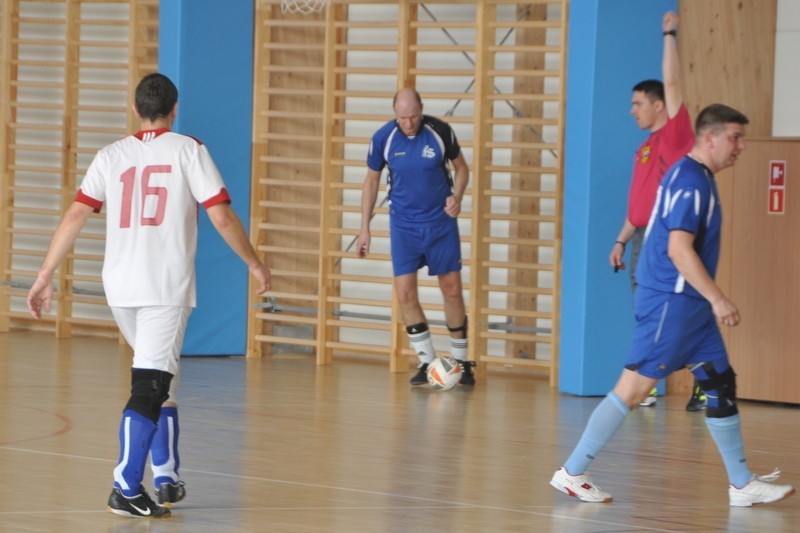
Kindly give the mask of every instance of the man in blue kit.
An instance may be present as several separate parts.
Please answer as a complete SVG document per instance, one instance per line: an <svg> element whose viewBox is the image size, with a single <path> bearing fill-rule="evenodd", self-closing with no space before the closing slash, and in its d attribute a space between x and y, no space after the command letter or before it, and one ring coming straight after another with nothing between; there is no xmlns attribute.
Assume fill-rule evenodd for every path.
<svg viewBox="0 0 800 533"><path fill-rule="evenodd" d="M463 369L461 384L475 385L474 362L467 360L467 320L462 288L460 240L457 220L469 176L469 169L452 128L444 121L422 114L423 106L420 95L411 87L396 92L393 105L396 118L383 126L373 135L367 158L368 171L362 194L362 221L355 247L363 258L369 253L371 240L369 227L378 193L381 174L384 167L388 167L387 187L390 207L390 242L395 286L402 316L410 342L419 357L418 371L410 380L412 386L427 383L426 370L436 355L426 318L419 301L416 272L427 264L429 274L437 276L444 301L445 320L451 336L451 356L459 361ZM451 179L448 162L453 165L455 179Z"/></svg>
<svg viewBox="0 0 800 533"><path fill-rule="evenodd" d="M584 472L617 431L632 408L638 405L658 380L683 367L688 367L707 396L706 424L724 462L729 480L729 501L731 506L744 507L778 501L794 493L794 486L769 483L777 478L779 471L766 476L756 476L750 470L746 460L736 399L736 376L729 362L718 324L735 327L740 321L739 310L714 281L719 255L722 218L714 173L733 165L744 148L744 127L749 121L743 114L723 104L714 104L701 111L695 123L695 144L690 153L668 170L661 183L645 234L645 241L637 272L639 286L635 295L636 322L632 345L622 374L613 390L601 401L590 417L581 439L564 465L555 472L550 484L559 491L588 502L610 502L613 497L596 486Z"/></svg>

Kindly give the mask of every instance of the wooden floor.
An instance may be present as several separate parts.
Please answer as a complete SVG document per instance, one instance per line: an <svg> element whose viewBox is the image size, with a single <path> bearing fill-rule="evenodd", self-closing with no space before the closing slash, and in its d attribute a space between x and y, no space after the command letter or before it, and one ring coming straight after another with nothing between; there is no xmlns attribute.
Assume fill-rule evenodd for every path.
<svg viewBox="0 0 800 533"><path fill-rule="evenodd" d="M636 410L590 471L596 481L616 498L612 504L583 504L549 488L550 475L571 450L598 399L561 396L541 380L492 374L473 389L460 388L447 393L407 386L408 375L392 375L384 365L338 360L330 367L316 367L311 356L277 356L254 361L241 358L184 358L180 403L182 470L189 494L168 520L125 519L104 510L116 459L118 415L127 398L130 358L114 341L98 339L57 340L43 333L0 334L0 531L119 532L459 532L800 531L800 497L756 509L729 508L725 473L700 414L684 411L685 397L660 398L657 408ZM800 485L800 409L743 402L741 407L750 466L762 474L780 465L784 481Z"/></svg>

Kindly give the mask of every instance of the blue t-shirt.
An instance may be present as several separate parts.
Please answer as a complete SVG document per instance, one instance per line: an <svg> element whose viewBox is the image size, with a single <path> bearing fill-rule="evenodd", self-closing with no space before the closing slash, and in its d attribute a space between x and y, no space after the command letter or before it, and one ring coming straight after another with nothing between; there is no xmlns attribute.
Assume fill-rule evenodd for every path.
<svg viewBox="0 0 800 533"><path fill-rule="evenodd" d="M411 137L406 136L393 120L381 127L372 137L366 163L371 170L380 171L388 165L387 185L392 223L425 224L441 222L449 218L444 209L446 198L452 194L452 182L447 162L456 158L461 151L453 130L446 122L424 114L418 133Z"/></svg>
<svg viewBox="0 0 800 533"><path fill-rule="evenodd" d="M668 170L659 187L655 203L645 235L645 240L636 272L637 284L651 289L702 298L695 288L688 284L668 256L669 233L673 230L683 230L694 234L694 248L710 276L714 278L719 258L722 216L718 193L713 174L705 165L686 155Z"/></svg>

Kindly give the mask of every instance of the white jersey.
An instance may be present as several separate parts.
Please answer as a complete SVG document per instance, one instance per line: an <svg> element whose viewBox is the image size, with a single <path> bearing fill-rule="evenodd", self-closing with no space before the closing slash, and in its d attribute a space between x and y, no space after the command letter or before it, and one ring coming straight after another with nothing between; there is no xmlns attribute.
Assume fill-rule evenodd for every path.
<svg viewBox="0 0 800 533"><path fill-rule="evenodd" d="M206 208L230 200L221 176L206 147L193 138L160 129L149 131L142 131L102 148L95 157L84 178L75 200L90 206L97 212L106 204L106 238L105 257L102 275L108 305L119 307L163 306L196 306L194 259L196 254L198 202Z"/></svg>

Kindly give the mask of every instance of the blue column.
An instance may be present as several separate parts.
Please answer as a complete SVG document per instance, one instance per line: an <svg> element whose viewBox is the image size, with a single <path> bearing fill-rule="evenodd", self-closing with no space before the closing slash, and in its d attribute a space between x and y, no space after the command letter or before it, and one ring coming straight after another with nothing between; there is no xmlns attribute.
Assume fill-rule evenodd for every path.
<svg viewBox="0 0 800 533"><path fill-rule="evenodd" d="M622 370L629 346L633 322L631 289L627 272L614 273L606 259L624 219L634 153L648 133L638 128L629 113L632 87L640 81L651 78L660 79L663 44L661 23L664 12L677 9L677 0L572 0L570 7L565 162L565 183L559 389L563 392L580 395L604 395L611 389Z"/></svg>
<svg viewBox="0 0 800 533"><path fill-rule="evenodd" d="M196 137L207 145L224 178L233 202L232 206L247 228L249 224L250 200L254 24L254 0L239 0L222 2L218 0L162 0L160 4L159 55L160 70L175 82L179 90L178 118L174 126L175 131ZM205 212L201 207L198 252L196 261L198 284L198 306L191 316L182 353L190 355L243 355L246 349L247 297L248 271L242 262L227 246L211 225Z"/></svg>

